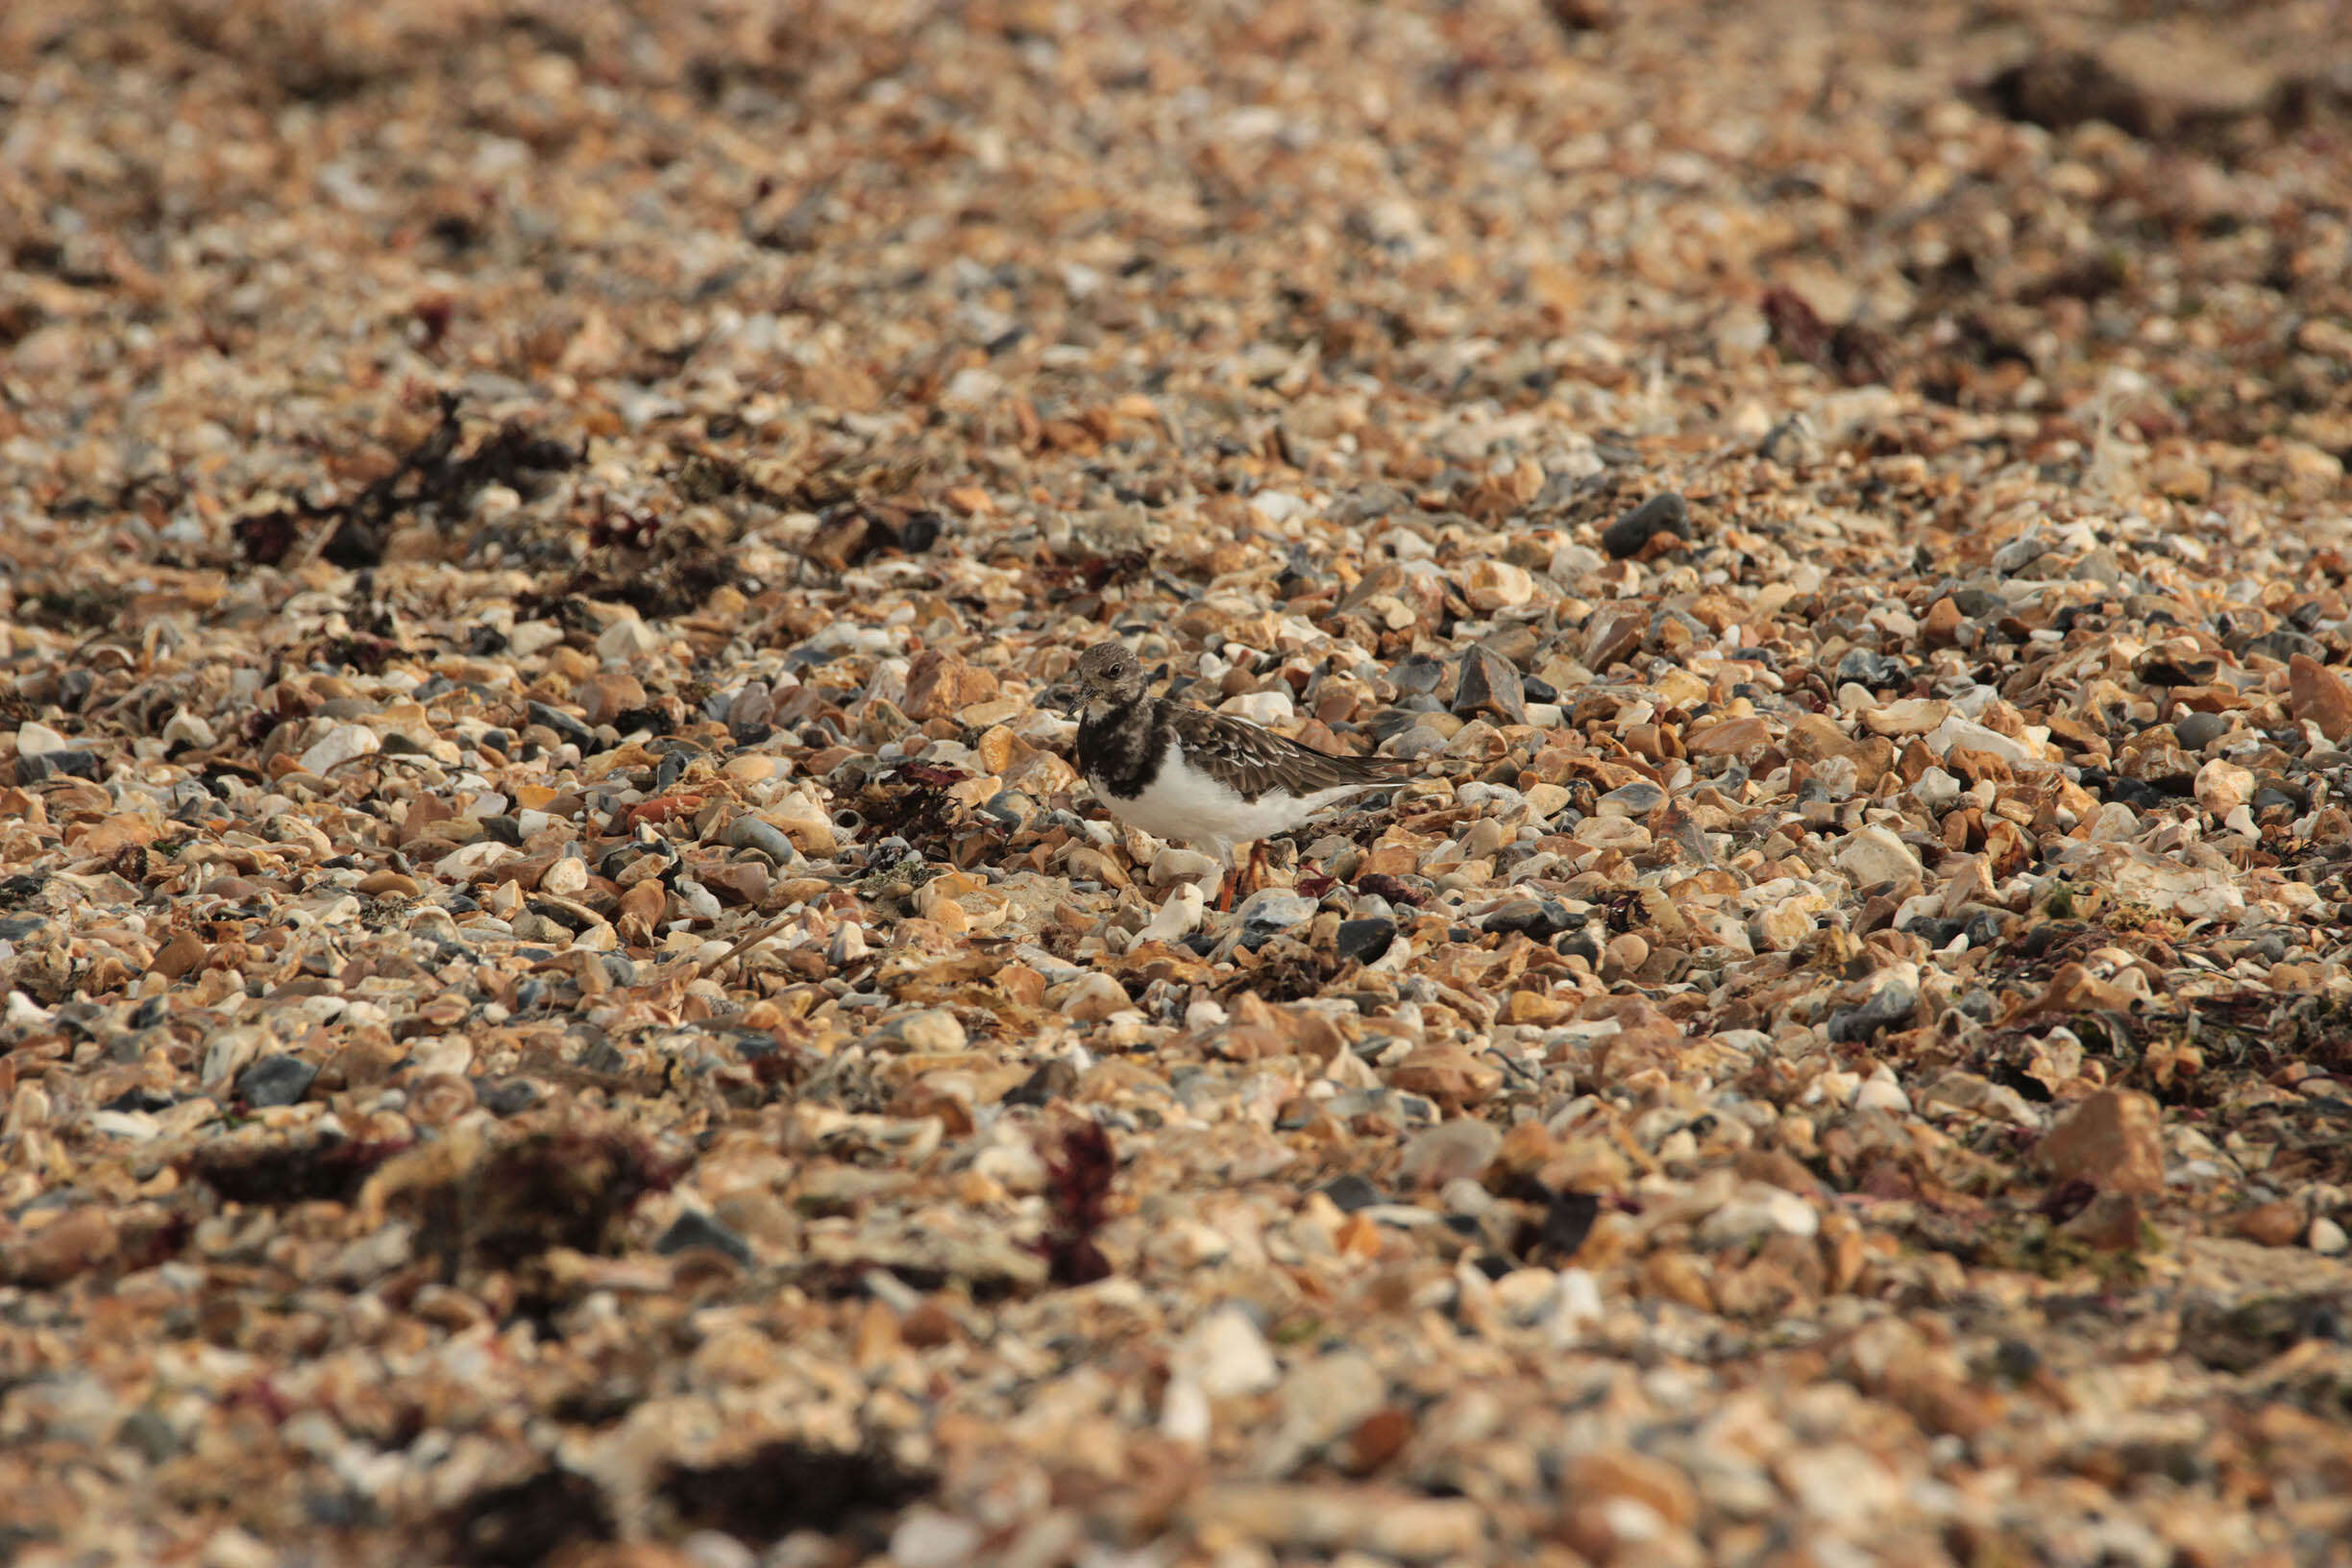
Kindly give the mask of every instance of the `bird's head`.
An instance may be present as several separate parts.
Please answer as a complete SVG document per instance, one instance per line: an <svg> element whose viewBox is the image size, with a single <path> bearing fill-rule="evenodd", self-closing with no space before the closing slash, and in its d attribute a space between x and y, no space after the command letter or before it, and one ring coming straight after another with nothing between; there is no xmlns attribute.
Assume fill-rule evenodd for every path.
<svg viewBox="0 0 2352 1568"><path fill-rule="evenodd" d="M1047 698L1066 711L1100 720L1115 709L1139 699L1146 694L1148 675L1140 661L1120 642L1107 641L1088 648L1081 655L1067 682L1047 693Z"/></svg>

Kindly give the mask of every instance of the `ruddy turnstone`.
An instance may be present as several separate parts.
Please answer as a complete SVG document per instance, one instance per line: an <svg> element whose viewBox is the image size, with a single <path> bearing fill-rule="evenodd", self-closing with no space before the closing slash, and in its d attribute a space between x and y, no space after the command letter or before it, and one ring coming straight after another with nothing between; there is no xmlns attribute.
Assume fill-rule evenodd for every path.
<svg viewBox="0 0 2352 1568"><path fill-rule="evenodd" d="M1078 661L1070 701L1081 721L1076 743L1076 768L1107 809L1119 820L1157 837L1211 848L1231 874L1235 847L1294 829L1328 808L1368 790L1400 783L1409 765L1395 759L1335 755L1233 717L1149 696L1145 671L1125 646L1108 641L1087 649ZM1229 907L1233 887L1221 879L1219 908Z"/></svg>

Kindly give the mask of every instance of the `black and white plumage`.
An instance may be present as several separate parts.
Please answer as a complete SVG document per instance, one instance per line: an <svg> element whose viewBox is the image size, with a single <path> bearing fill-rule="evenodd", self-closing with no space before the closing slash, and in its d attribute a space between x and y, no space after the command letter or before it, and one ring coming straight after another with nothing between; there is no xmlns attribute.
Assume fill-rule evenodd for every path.
<svg viewBox="0 0 2352 1568"><path fill-rule="evenodd" d="M1236 846L1286 832L1357 794L1401 783L1407 765L1392 758L1337 756L1241 720L1149 696L1144 670L1125 648L1115 642L1094 645L1082 654L1075 673L1075 698L1080 719L1075 765L1104 806L1122 821L1157 837L1209 847L1230 868Z"/></svg>

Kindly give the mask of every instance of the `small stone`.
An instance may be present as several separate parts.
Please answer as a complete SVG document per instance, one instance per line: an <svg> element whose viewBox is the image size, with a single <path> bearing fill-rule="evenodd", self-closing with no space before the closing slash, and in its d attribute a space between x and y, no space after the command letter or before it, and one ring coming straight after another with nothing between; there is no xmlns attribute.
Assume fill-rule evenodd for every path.
<svg viewBox="0 0 2352 1568"><path fill-rule="evenodd" d="M303 752L299 764L304 772L325 776L340 766L381 750L381 738L373 730L361 724L337 724Z"/></svg>
<svg viewBox="0 0 2352 1568"><path fill-rule="evenodd" d="M746 811L733 818L721 835L722 842L731 847L749 850L766 856L778 866L789 866L799 857L791 838L780 828Z"/></svg>
<svg viewBox="0 0 2352 1568"><path fill-rule="evenodd" d="M1348 1213L1387 1201L1386 1197L1365 1178L1352 1172L1338 1177L1317 1190L1343 1213Z"/></svg>
<svg viewBox="0 0 2352 1568"><path fill-rule="evenodd" d="M0 1250L0 1278L38 1290L58 1286L110 1261L120 1245L115 1222L100 1205L84 1205L68 1212Z"/></svg>
<svg viewBox="0 0 2352 1568"><path fill-rule="evenodd" d="M1912 1109L1910 1100L1891 1067L1882 1064L1857 1089L1853 1104L1855 1111L1869 1111L1899 1115L1908 1115Z"/></svg>
<svg viewBox="0 0 2352 1568"><path fill-rule="evenodd" d="M1019 1084L1005 1094L1004 1104L1019 1106L1044 1106L1073 1094L1079 1087L1080 1075L1076 1066L1067 1059L1057 1057L1039 1066Z"/></svg>
<svg viewBox="0 0 2352 1568"><path fill-rule="evenodd" d="M1090 971L1075 982L1073 989L1060 1001L1061 1012L1074 1022L1085 1023L1098 1022L1134 1006L1124 987L1111 975L1098 971Z"/></svg>
<svg viewBox="0 0 2352 1568"><path fill-rule="evenodd" d="M20 759L53 754L66 750L70 745L67 737L50 726L37 722L28 721L20 724L16 732L16 751Z"/></svg>
<svg viewBox="0 0 2352 1568"><path fill-rule="evenodd" d="M218 744L215 730L202 716L181 708L164 726L161 737L168 747L208 750Z"/></svg>
<svg viewBox="0 0 2352 1568"><path fill-rule="evenodd" d="M1249 1315L1238 1307L1221 1306L1209 1312L1174 1346L1170 1356L1170 1372L1188 1379L1211 1399L1230 1398L1269 1390L1281 1382L1281 1369L1270 1346Z"/></svg>
<svg viewBox="0 0 2352 1568"><path fill-rule="evenodd" d="M1885 1517L1900 1506L1901 1482L1868 1451L1850 1442L1834 1442L1816 1447L1796 1446L1776 1463L1780 1479L1802 1514L1843 1529L1860 1529L1865 1521Z"/></svg>
<svg viewBox="0 0 2352 1568"><path fill-rule="evenodd" d="M1658 1458L1623 1448L1604 1448L1572 1455L1560 1469L1560 1486L1563 1496L1572 1503L1621 1499L1638 1503L1668 1527L1686 1530L1697 1517L1700 1500L1689 1479L1680 1469Z"/></svg>
<svg viewBox="0 0 2352 1568"><path fill-rule="evenodd" d="M980 1526L923 1506L909 1509L892 1530L889 1544L889 1559L897 1568L960 1568L976 1560L987 1537Z"/></svg>
<svg viewBox="0 0 2352 1568"><path fill-rule="evenodd" d="M1176 943L1202 925L1206 912L1206 899L1198 883L1186 883L1175 888L1166 897L1148 922L1137 934L1137 943L1150 942Z"/></svg>
<svg viewBox="0 0 2352 1568"><path fill-rule="evenodd" d="M2307 1244L2311 1250L2321 1255L2333 1257L2343 1255L2352 1244L2343 1226L2334 1219L2326 1216L2318 1216L2312 1221L2308 1234Z"/></svg>
<svg viewBox="0 0 2352 1568"><path fill-rule="evenodd" d="M648 705L648 696L643 685L635 676L625 672L606 671L592 676L576 688L575 697L581 706L589 725L610 723L624 713L644 708Z"/></svg>
<svg viewBox="0 0 2352 1568"><path fill-rule="evenodd" d="M1858 1006L1833 1013L1827 1021L1826 1032L1831 1042L1868 1042L1883 1030L1907 1023L1919 1006L1920 995L1916 981L1891 974Z"/></svg>
<svg viewBox="0 0 2352 1568"><path fill-rule="evenodd" d="M1652 949L1648 941L1638 933L1627 932L1612 938L1604 950L1603 968L1607 975L1622 975L1638 971L1649 959Z"/></svg>
<svg viewBox="0 0 2352 1568"><path fill-rule="evenodd" d="M1254 894L1239 908L1238 918L1242 944L1254 948L1312 919L1318 907L1314 900L1283 889L1264 889Z"/></svg>
<svg viewBox="0 0 2352 1568"><path fill-rule="evenodd" d="M968 1039L964 1026L951 1011L936 1008L914 1012L893 1020L882 1030L880 1038L886 1048L905 1053L923 1054L946 1054L963 1050Z"/></svg>
<svg viewBox="0 0 2352 1568"><path fill-rule="evenodd" d="M2147 476L2148 482L2159 494L2193 504L2202 504L2212 493L2213 470L2186 454L2173 454L2157 460L2150 465Z"/></svg>
<svg viewBox="0 0 2352 1568"><path fill-rule="evenodd" d="M1642 552L1661 533L1686 541L1693 536L1686 501L1678 494L1667 493L1650 498L1615 521L1602 535L1602 547L1612 559L1627 559Z"/></svg>
<svg viewBox="0 0 2352 1568"><path fill-rule="evenodd" d="M2104 1089L2082 1100L2040 1141L2039 1158L2055 1181L2085 1180L2105 1191L2148 1195L2161 1194L2164 1184L2164 1156L2160 1109L2154 1099L2140 1091Z"/></svg>
<svg viewBox="0 0 2352 1568"><path fill-rule="evenodd" d="M1484 714L1509 724L1524 724L1528 722L1523 684L1518 671L1507 660L1483 645L1472 644L1461 655L1452 711L1465 718Z"/></svg>
<svg viewBox="0 0 2352 1568"><path fill-rule="evenodd" d="M1148 880L1156 886L1165 886L1183 879L1217 876L1222 870L1222 865L1214 856L1177 845L1169 845L1159 850L1153 857L1146 873Z"/></svg>
<svg viewBox="0 0 2352 1568"><path fill-rule="evenodd" d="M178 980L204 964L209 953L208 945L192 931L183 930L177 933L157 951L150 965L151 970L171 980Z"/></svg>
<svg viewBox="0 0 2352 1568"><path fill-rule="evenodd" d="M1295 717L1295 703L1286 692L1278 690L1244 693L1228 698L1219 705L1219 711L1233 714L1262 727L1281 725Z"/></svg>
<svg viewBox="0 0 2352 1568"><path fill-rule="evenodd" d="M578 719L543 701L532 700L526 705L529 723L545 726L555 733L559 741L568 742L579 747L583 754L594 751L598 745L595 732Z"/></svg>
<svg viewBox="0 0 2352 1568"><path fill-rule="evenodd" d="M18 757L16 764L17 777L20 784L37 784L56 778L79 778L96 781L103 777L104 762L94 753L69 748Z"/></svg>
<svg viewBox="0 0 2352 1568"><path fill-rule="evenodd" d="M2215 759L2202 767L2194 776L2194 796L2201 807L2217 819L2226 817L2233 811L2251 800L2255 787L2255 777L2250 770L2222 759Z"/></svg>
<svg viewBox="0 0 2352 1568"><path fill-rule="evenodd" d="M2352 690L2336 671L2304 654L2296 653L2289 660L2289 708L2296 719L2313 723L2330 743L2340 743L2352 733Z"/></svg>
<svg viewBox="0 0 2352 1568"><path fill-rule="evenodd" d="M1369 1414L1349 1434L1341 1452L1342 1466L1350 1475L1362 1476L1379 1470L1403 1452L1413 1436L1417 1427L1411 1414L1404 1409L1389 1405Z"/></svg>
<svg viewBox="0 0 2352 1568"><path fill-rule="evenodd" d="M1583 921L1556 900L1515 899L1489 912L1480 919L1483 930L1500 934L1521 933L1537 942L1548 942L1560 932L1578 928Z"/></svg>
<svg viewBox="0 0 2352 1568"><path fill-rule="evenodd" d="M1923 876L1923 868L1919 856L1888 828L1867 825L1849 834L1836 852L1837 864L1848 872L1858 889Z"/></svg>
<svg viewBox="0 0 2352 1568"><path fill-rule="evenodd" d="M1594 672L1605 673L1611 667L1629 658L1640 646L1649 625L1649 613L1637 608L1604 609L1595 614L1590 624L1582 653L1582 663Z"/></svg>
<svg viewBox="0 0 2352 1568"><path fill-rule="evenodd" d="M1395 921L1384 918L1374 917L1346 920L1340 924L1335 935L1335 950L1339 959L1368 965L1378 962L1391 947L1398 931Z"/></svg>
<svg viewBox="0 0 2352 1568"><path fill-rule="evenodd" d="M1773 731L1762 719L1753 715L1730 719L1695 729L1684 737L1690 754L1695 757L1727 756L1737 758L1755 756L1773 744Z"/></svg>
<svg viewBox="0 0 2352 1568"><path fill-rule="evenodd" d="M1443 1045L1417 1048L1386 1075L1393 1088L1446 1103L1473 1106L1491 1096L1502 1085L1502 1071L1458 1046Z"/></svg>
<svg viewBox="0 0 2352 1568"><path fill-rule="evenodd" d="M1720 1248L1746 1244L1777 1233L1806 1238L1820 1232L1820 1214L1813 1205L1798 1194L1771 1183L1752 1180L1743 1184L1733 1197L1705 1217L1695 1234L1703 1245Z"/></svg>
<svg viewBox="0 0 2352 1568"><path fill-rule="evenodd" d="M2232 1233L2265 1246L2279 1247L2292 1245L2305 1235L2306 1227L2301 1205L2282 1200L2259 1205L2231 1215L2228 1224Z"/></svg>
<svg viewBox="0 0 2352 1568"><path fill-rule="evenodd" d="M663 636L634 613L624 616L605 628L597 638L595 648L599 659L626 664L644 664L664 650Z"/></svg>
<svg viewBox="0 0 2352 1568"><path fill-rule="evenodd" d="M1437 1188L1458 1178L1476 1178L1485 1170L1501 1146L1504 1132L1492 1123L1476 1117L1455 1117L1414 1134L1406 1143L1398 1167L1399 1179L1409 1185Z"/></svg>
<svg viewBox="0 0 2352 1568"><path fill-rule="evenodd" d="M916 656L908 672L905 713L919 723L950 717L965 708L997 698L1001 686L995 675L939 649L929 648Z"/></svg>
<svg viewBox="0 0 2352 1568"><path fill-rule="evenodd" d="M1388 677L1401 696L1427 696L1434 693L1443 681L1444 668L1441 662L1415 651L1398 660L1388 673Z"/></svg>
<svg viewBox="0 0 2352 1568"><path fill-rule="evenodd" d="M1666 792L1657 785L1647 780L1636 780L1610 791L1596 801L1596 814L1602 817L1646 821L1667 799Z"/></svg>
<svg viewBox="0 0 2352 1568"><path fill-rule="evenodd" d="M683 1560L676 1563L666 1561L626 1564L626 1568L758 1568L759 1558L748 1545L724 1531L705 1529L689 1532L678 1543L676 1557Z"/></svg>
<svg viewBox="0 0 2352 1568"><path fill-rule="evenodd" d="M1782 900L1757 913L1747 922L1752 943L1757 952L1784 952L1794 950L1815 932L1822 907L1820 900L1800 895Z"/></svg>
<svg viewBox="0 0 2352 1568"><path fill-rule="evenodd" d="M748 1268L754 1262L754 1255L748 1243L724 1226L698 1211L687 1210L654 1241L654 1250L667 1257L692 1249L708 1249L722 1253Z"/></svg>
<svg viewBox="0 0 2352 1568"><path fill-rule="evenodd" d="M1358 1349L1338 1349L1320 1356L1292 1370L1281 1384L1277 1424L1262 1445L1255 1468L1263 1476L1288 1475L1306 1457L1345 1434L1384 1406L1388 1384L1371 1358Z"/></svg>
<svg viewBox="0 0 2352 1568"><path fill-rule="evenodd" d="M151 1407L143 1407L127 1415L115 1433L115 1442L129 1447L150 1464L160 1464L184 1452L185 1447L179 1433L161 1413Z"/></svg>
<svg viewBox="0 0 2352 1568"><path fill-rule="evenodd" d="M2193 712L2178 720L2174 726L2181 748L2193 753L2200 752L2230 732L2231 722L2220 714Z"/></svg>
<svg viewBox="0 0 2352 1568"><path fill-rule="evenodd" d="M259 1058L238 1074L233 1087L236 1097L254 1109L299 1104L319 1074L319 1067L299 1058L283 1054L272 1054Z"/></svg>
<svg viewBox="0 0 2352 1568"><path fill-rule="evenodd" d="M2067 1220L2058 1230L2065 1238L2102 1251L2120 1253L2137 1252L2143 1244L2145 1214L2139 1195L2107 1189L2096 1194L2083 1210Z"/></svg>
<svg viewBox="0 0 2352 1568"><path fill-rule="evenodd" d="M1534 578L1525 568L1504 561L1482 558L1471 562L1464 576L1463 594L1474 608L1489 613L1525 604L1534 594Z"/></svg>
<svg viewBox="0 0 2352 1568"><path fill-rule="evenodd" d="M1914 698L1898 700L1864 709L1860 715L1864 726L1874 734L1896 738L1930 734L1950 718L1950 704L1937 699Z"/></svg>

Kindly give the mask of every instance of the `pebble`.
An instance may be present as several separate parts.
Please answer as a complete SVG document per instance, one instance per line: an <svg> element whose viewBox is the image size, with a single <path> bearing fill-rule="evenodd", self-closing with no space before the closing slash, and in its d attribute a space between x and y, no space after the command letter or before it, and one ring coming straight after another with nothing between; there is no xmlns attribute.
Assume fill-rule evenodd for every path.
<svg viewBox="0 0 2352 1568"><path fill-rule="evenodd" d="M381 750L381 738L373 730L359 724L339 724L331 727L301 754L300 765L305 772L325 776L342 765Z"/></svg>
<svg viewBox="0 0 2352 1568"><path fill-rule="evenodd" d="M934 1008L908 1014L890 1021L881 1038L890 1048L905 1052L924 1054L945 1054L961 1051L967 1042L968 1035L961 1021L949 1010Z"/></svg>
<svg viewBox="0 0 2352 1568"><path fill-rule="evenodd" d="M1727 1202L1707 1215L1698 1228L1697 1237L1703 1244L1719 1247L1747 1244L1776 1233L1807 1238L1819 1233L1820 1215L1813 1206L1795 1193L1769 1184L1750 1181Z"/></svg>
<svg viewBox="0 0 2352 1568"><path fill-rule="evenodd" d="M1692 537L1688 505L1682 496L1669 493L1654 496L1619 518L1603 533L1602 547L1611 558L1621 560L1642 552L1660 533L1686 540Z"/></svg>
<svg viewBox="0 0 2352 1568"><path fill-rule="evenodd" d="M2339 672L2298 652L2289 660L2289 708L2296 718L2313 723L2329 742L2340 742L2352 735L2352 690Z"/></svg>
<svg viewBox="0 0 2352 1568"><path fill-rule="evenodd" d="M1451 712L1465 717L1488 715L1505 723L1523 724L1529 723L1523 685L1518 672L1503 657L1482 645L1473 645L1461 655Z"/></svg>
<svg viewBox="0 0 2352 1568"><path fill-rule="evenodd" d="M732 847L756 851L779 866L791 865L798 859L798 853L788 835L775 825L747 812L732 818L723 836L723 842Z"/></svg>
<svg viewBox="0 0 2352 1568"><path fill-rule="evenodd" d="M1381 917L1343 920L1336 929L1334 951L1340 959L1368 965L1379 961L1388 952L1398 934L1396 921Z"/></svg>
<svg viewBox="0 0 2352 1568"><path fill-rule="evenodd" d="M1226 1306L1213 1310L1177 1342L1170 1356L1170 1369L1212 1400L1232 1398L1272 1389L1283 1380L1280 1365L1260 1329L1240 1308Z"/></svg>
<svg viewBox="0 0 2352 1568"><path fill-rule="evenodd" d="M919 1507L908 1511L892 1531L888 1548L890 1559L898 1568L958 1568L976 1560L986 1537L978 1524L927 1507Z"/></svg>
<svg viewBox="0 0 2352 1568"><path fill-rule="evenodd" d="M748 1267L756 1262L752 1250L743 1238L706 1215L694 1211L686 1211L654 1241L654 1251L664 1255L674 1255L693 1249L703 1248L723 1253Z"/></svg>
<svg viewBox="0 0 2352 1568"><path fill-rule="evenodd" d="M1920 876L1924 870L1919 856L1896 835L1883 827L1862 827L1848 835L1837 855L1837 863L1852 877L1857 887L1866 888Z"/></svg>
<svg viewBox="0 0 2352 1568"><path fill-rule="evenodd" d="M1916 982L1898 973L1888 973L1860 1005L1831 1013L1825 1028L1829 1039L1834 1042L1869 1041L1881 1031L1906 1023L1917 1010L1920 998Z"/></svg>
<svg viewBox="0 0 2352 1568"><path fill-rule="evenodd" d="M237 1074L233 1090L236 1097L255 1109L292 1105L301 1102L320 1074L319 1066L285 1054L273 1054L261 1057Z"/></svg>
<svg viewBox="0 0 2352 1568"><path fill-rule="evenodd" d="M2104 1089L2081 1100L2042 1139L2037 1155L2056 1181L2084 1180L2106 1191L2132 1194L2158 1194L2164 1189L2165 1156L2160 1107L2149 1095L2132 1090Z"/></svg>
<svg viewBox="0 0 2352 1568"><path fill-rule="evenodd" d="M66 750L70 744L65 736L55 728L37 722L28 721L18 725L15 737L18 759L46 756Z"/></svg>
<svg viewBox="0 0 2352 1568"><path fill-rule="evenodd" d="M1601 817L1644 821L1665 803L1668 797L1665 791L1655 784L1646 780L1636 780L1610 791L1598 798L1596 814Z"/></svg>
<svg viewBox="0 0 2352 1568"><path fill-rule="evenodd" d="M1251 895L1237 910L1237 924L1245 944L1257 945L1302 925L1313 918L1317 907L1314 900L1284 891L1268 889Z"/></svg>
<svg viewBox="0 0 2352 1568"><path fill-rule="evenodd" d="M1475 1178L1484 1171L1502 1145L1503 1132L1492 1123L1481 1118L1458 1117L1414 1134L1405 1144L1398 1167L1400 1181L1436 1188L1458 1178Z"/></svg>

